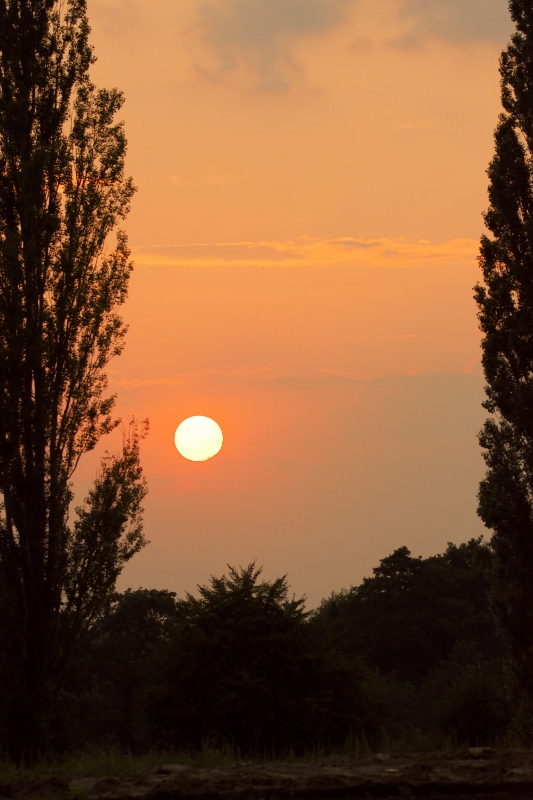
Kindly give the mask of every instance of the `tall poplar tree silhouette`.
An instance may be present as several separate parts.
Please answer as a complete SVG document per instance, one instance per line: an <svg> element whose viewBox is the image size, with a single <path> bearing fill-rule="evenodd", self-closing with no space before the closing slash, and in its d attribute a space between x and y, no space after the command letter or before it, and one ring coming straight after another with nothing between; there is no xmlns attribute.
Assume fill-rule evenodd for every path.
<svg viewBox="0 0 533 800"><path fill-rule="evenodd" d="M478 512L487 526L493 530L492 545L495 555L493 602L502 633L509 647L516 677L533 709L533 6L530 0L510 0L509 7L517 29L501 58L502 113L495 134L495 154L488 171L490 207L485 216L486 224L493 237L482 238L480 261L485 283L475 288L483 340L483 365L487 382L485 408L493 415L486 421L480 437L488 472L480 487Z"/></svg>
<svg viewBox="0 0 533 800"><path fill-rule="evenodd" d="M47 742L47 724L60 692L72 647L108 597L125 562L142 547L141 504L145 491L139 460L139 431L133 422L125 432L122 453L104 458L93 488L71 523L68 516L72 498L71 479L81 457L118 424L111 415L115 398L106 396L105 366L123 347L125 327L117 311L125 299L131 267L125 233L118 231L115 249L106 252L106 241L118 221L126 215L135 186L123 173L126 142L122 125L114 121L123 101L118 90L96 90L88 78L92 58L85 0L0 0L0 494L0 671L2 711L12 754L30 764L43 752Z"/></svg>

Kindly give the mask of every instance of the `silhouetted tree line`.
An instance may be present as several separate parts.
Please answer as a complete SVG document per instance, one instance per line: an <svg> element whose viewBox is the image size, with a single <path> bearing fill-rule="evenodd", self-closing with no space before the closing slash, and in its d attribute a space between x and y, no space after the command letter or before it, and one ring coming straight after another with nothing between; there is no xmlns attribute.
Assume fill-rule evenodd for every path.
<svg viewBox="0 0 533 800"><path fill-rule="evenodd" d="M197 748L208 739L214 745L230 744L244 753L275 753L344 746L347 740L359 738L378 748L385 741L427 741L437 745L447 739L475 744L497 741L512 723L512 708L507 694L502 647L489 610L489 572L492 560L490 548L479 539L457 546L450 544L444 554L424 559L412 557L404 546L385 559L360 585L330 596L313 612L305 612L303 599L291 598L285 576L269 583L253 565L213 579L194 596L177 599L173 592L142 589L116 594L76 651L54 726L54 749L113 744L136 752L150 748Z"/></svg>

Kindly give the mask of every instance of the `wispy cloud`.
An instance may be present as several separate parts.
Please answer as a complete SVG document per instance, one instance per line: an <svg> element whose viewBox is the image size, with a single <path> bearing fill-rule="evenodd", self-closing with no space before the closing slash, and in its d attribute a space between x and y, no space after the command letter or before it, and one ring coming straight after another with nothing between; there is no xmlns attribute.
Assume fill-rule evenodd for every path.
<svg viewBox="0 0 533 800"><path fill-rule="evenodd" d="M364 380L372 380L371 376L365 374L335 369L323 368L320 372L329 377L338 378L348 380L355 380L359 381Z"/></svg>
<svg viewBox="0 0 533 800"><path fill-rule="evenodd" d="M414 241L405 238L393 239L360 239L352 237L325 239L302 237L295 241L283 242L278 241L198 243L188 245L158 246L134 249L133 258L137 265L153 265L211 267L298 267L311 266L332 267L336 266L365 267L393 266L398 267L422 266L432 264L473 265L479 251L479 242L475 239L456 239L440 244L434 244L426 240Z"/></svg>
<svg viewBox="0 0 533 800"><path fill-rule="evenodd" d="M509 12L507 0L402 0L398 13L408 24L407 32L395 40L397 44L405 46L415 45L426 39L431 38L455 42L506 41L512 29L512 23Z"/></svg>
<svg viewBox="0 0 533 800"><path fill-rule="evenodd" d="M141 26L144 15L144 10L142 6L142 0L92 0L90 11L90 20L96 22L105 36L124 36L126 32L134 29L138 30Z"/></svg>
<svg viewBox="0 0 533 800"><path fill-rule="evenodd" d="M148 379L125 377L116 377L116 373L110 378L109 382L111 389L120 389L124 391L157 387L172 387L189 385L203 379L222 378L244 381L273 381L280 378L280 372L269 366L259 365L252 365L235 364L185 372L171 377L160 377Z"/></svg>
<svg viewBox="0 0 533 800"><path fill-rule="evenodd" d="M202 0L199 5L198 25L205 41L215 56L215 64L212 70L198 64L198 71L207 77L223 77L243 66L253 76L256 88L267 90L278 90L286 88L296 68L292 56L292 46L295 41L306 36L323 32L339 24L344 18L348 8L356 0Z"/></svg>
<svg viewBox="0 0 533 800"><path fill-rule="evenodd" d="M109 382L111 389L119 388L125 390L129 390L157 386L171 386L184 385L187 381L183 378L168 378L163 377L159 378L149 379L125 378L111 378Z"/></svg>
<svg viewBox="0 0 533 800"><path fill-rule="evenodd" d="M212 56L210 63L197 63L197 72L208 79L220 81L242 70L251 78L251 86L264 90L279 90L287 87L299 70L293 57L294 46L302 38L323 33L343 23L351 29L352 49L368 49L373 40L382 38L402 48L416 47L432 39L464 44L487 41L505 43L513 27L506 0L382 0L378 3L373 0L198 0L197 27ZM392 35L389 25L397 31ZM425 126L427 122L423 121L418 126Z"/></svg>

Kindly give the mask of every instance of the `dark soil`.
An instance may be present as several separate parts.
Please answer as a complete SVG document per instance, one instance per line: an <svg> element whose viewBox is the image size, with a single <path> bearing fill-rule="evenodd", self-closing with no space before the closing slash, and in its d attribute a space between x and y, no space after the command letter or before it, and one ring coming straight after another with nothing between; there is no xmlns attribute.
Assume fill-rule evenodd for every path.
<svg viewBox="0 0 533 800"><path fill-rule="evenodd" d="M41 797L85 797L89 800L125 800L129 798L148 800L294 800L323 800L367 798L444 798L490 800L533 800L533 750L494 750L487 748L472 748L464 751L413 754L409 755L383 754L356 759L348 757L328 758L322 762L274 763L243 763L221 768L195 768L178 765L164 765L154 770L120 778L78 779L69 783L56 779L39 780L35 778L15 784L0 786L0 797L18 800Z"/></svg>

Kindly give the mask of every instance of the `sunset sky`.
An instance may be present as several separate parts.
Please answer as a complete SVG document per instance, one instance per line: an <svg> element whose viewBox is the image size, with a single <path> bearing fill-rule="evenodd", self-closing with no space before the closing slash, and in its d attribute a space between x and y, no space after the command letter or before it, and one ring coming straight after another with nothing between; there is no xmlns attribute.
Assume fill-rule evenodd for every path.
<svg viewBox="0 0 533 800"><path fill-rule="evenodd" d="M130 326L125 354L111 365L110 376L120 415L150 418L151 430L141 452L149 489L144 529L152 543L129 564L119 587L169 588L181 595L227 567L256 561L268 579L287 573L293 591L308 595L310 608L332 591L358 583L391 550L406 544L416 555L430 555L485 531L475 512L477 486L484 469L476 437L484 416L478 327L472 289L479 277L476 258L487 200L487 169L499 107L498 57L512 29L505 0L88 0L97 62L92 73L96 85L122 88L127 99L123 112L129 144L128 169L139 189L126 224L136 265L124 314ZM174 430L186 416L210 415L221 425L226 442L216 458L201 464L185 461L174 448ZM80 468L77 489L81 493L97 467L92 455Z"/></svg>

